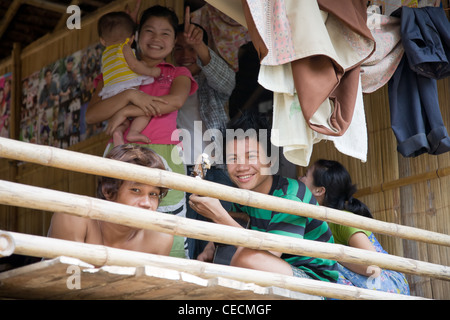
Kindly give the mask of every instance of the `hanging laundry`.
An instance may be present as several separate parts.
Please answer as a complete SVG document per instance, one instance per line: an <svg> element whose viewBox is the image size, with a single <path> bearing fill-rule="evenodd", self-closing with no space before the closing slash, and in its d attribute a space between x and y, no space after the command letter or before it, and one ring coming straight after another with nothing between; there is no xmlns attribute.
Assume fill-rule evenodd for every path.
<svg viewBox="0 0 450 320"><path fill-rule="evenodd" d="M220 55L224 60L228 62L235 72L237 72L239 68L238 53L241 46L251 41L251 39L246 27L234 20L211 5L206 3L201 8L191 13L191 21L200 25L206 30L208 37L208 44L210 48Z"/></svg>
<svg viewBox="0 0 450 320"><path fill-rule="evenodd" d="M328 140L333 142L336 149L340 152L351 157L358 159L365 163L367 161L368 145L368 139L367 126L364 106L361 80L359 81L358 90L354 113L349 127L345 133L341 136L330 136L319 134L316 140Z"/></svg>
<svg viewBox="0 0 450 320"><path fill-rule="evenodd" d="M260 35L262 47L256 47L262 59L259 79L259 83L267 89L276 92L295 94L285 90L277 91L278 84L266 75L284 72L287 68L283 65L290 62L292 70L292 78L302 111L307 123L313 130L323 134L339 136L345 133L352 119L357 93L361 63L369 57L375 49L375 42L366 24L366 8L361 1L346 0L345 3L327 0L312 1L308 0L278 0L272 1L248 0L243 2L243 9L246 14L248 28L253 40ZM268 71L263 69L273 69Z"/></svg>
<svg viewBox="0 0 450 320"><path fill-rule="evenodd" d="M397 150L405 157L413 157L426 153L437 155L450 151L450 140L440 112L436 79L448 76L448 67L450 39L450 24L442 8L429 7L417 8L403 7L392 14L401 17L401 26L402 40L405 51L403 58L389 83L389 96L391 119L391 126L398 142Z"/></svg>
<svg viewBox="0 0 450 320"><path fill-rule="evenodd" d="M432 7L415 8L403 7L401 13L402 27L401 25L402 40L411 69L415 72L426 77L436 79L441 79L450 76L450 24L442 8Z"/></svg>
<svg viewBox="0 0 450 320"><path fill-rule="evenodd" d="M400 24L400 18L384 15L378 12L376 7L369 7L367 11L368 16L367 20L367 24L376 43L376 49L372 56L362 63L361 70L362 89L364 93L370 93L374 92L385 85L390 79L396 70L403 56L404 50L401 39Z"/></svg>
<svg viewBox="0 0 450 320"><path fill-rule="evenodd" d="M313 149L313 145L323 140L328 140L333 143L336 149L340 152L351 157L361 160L363 162L367 162L368 143L367 127L361 86L361 82L359 82L356 102L352 120L348 129L342 136L330 136L321 134L314 131L307 125L302 113L297 95L274 93L274 102L273 121L272 136L271 140L274 145L283 146L283 154L288 161L297 165L305 167L309 165L310 159Z"/></svg>
<svg viewBox="0 0 450 320"><path fill-rule="evenodd" d="M313 144L329 136L341 137L348 130L354 116L360 82L360 65L371 56L375 50L375 41L367 25L367 9L365 0L320 0L316 1L306 0L241 0L242 12L237 9L239 0L222 1L208 0L206 1L238 21L242 21L242 14L253 44L259 56L261 65L258 77L259 84L274 93L274 117L282 130L278 135L272 136L272 143L284 148L284 152L290 162L300 165L308 163ZM297 125L292 128L282 122L293 115L299 119ZM299 137L305 134L302 142L291 142L292 135ZM368 133L364 127L361 137ZM366 155L357 155L364 160Z"/></svg>

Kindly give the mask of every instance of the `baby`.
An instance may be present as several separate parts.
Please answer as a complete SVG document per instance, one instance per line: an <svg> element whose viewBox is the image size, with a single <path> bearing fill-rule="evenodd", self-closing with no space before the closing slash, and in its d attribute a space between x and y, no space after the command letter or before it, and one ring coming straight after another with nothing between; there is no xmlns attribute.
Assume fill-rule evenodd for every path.
<svg viewBox="0 0 450 320"><path fill-rule="evenodd" d="M99 95L102 99L106 99L128 89L139 89L140 84L148 84L153 82L155 78L160 76L161 70L157 67L148 67L144 62L137 59L131 46L134 41L136 26L131 17L126 12L111 12L102 16L98 23L98 32L101 44L105 47L102 57L102 70L104 86ZM129 125L130 129L126 139L131 142L140 142L149 143L148 138L144 135L140 133L147 125L151 117L145 116L141 116L133 119L130 125L130 120L125 121L113 132L113 139L114 145L119 145L124 143L124 139L123 134Z"/></svg>

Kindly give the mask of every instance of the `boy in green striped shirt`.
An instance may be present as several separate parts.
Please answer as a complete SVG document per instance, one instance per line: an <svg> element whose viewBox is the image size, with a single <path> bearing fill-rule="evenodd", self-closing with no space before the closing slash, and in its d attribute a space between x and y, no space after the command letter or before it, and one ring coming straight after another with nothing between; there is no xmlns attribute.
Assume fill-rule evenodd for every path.
<svg viewBox="0 0 450 320"><path fill-rule="evenodd" d="M300 181L271 174L266 148L264 148L270 140L270 133L263 137L258 133L262 132L266 133L270 131L259 123L260 119L250 114L241 117L235 122L229 125L227 132L233 131L234 137L227 136L225 147L225 157L228 171L230 178L237 187L278 197L313 204L318 203L306 186ZM239 247L232 258L231 265L247 268L273 272L331 282L336 282L338 277L336 262L332 260L310 257ZM254 230L303 239L333 243L333 238L330 230L326 222L315 219L262 209L234 204L232 210L248 213L250 220L250 228ZM189 203L194 210L217 223L242 228L221 205L218 199L195 195L191 195ZM214 248L211 242L197 259L205 261L211 261ZM255 133L256 134L234 135L238 130ZM264 144L264 138L268 140Z"/></svg>

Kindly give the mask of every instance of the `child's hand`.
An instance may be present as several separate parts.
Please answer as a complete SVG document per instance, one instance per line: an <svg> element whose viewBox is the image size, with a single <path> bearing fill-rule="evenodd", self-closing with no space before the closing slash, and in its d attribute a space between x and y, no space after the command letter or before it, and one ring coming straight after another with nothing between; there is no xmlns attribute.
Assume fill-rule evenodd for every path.
<svg viewBox="0 0 450 320"><path fill-rule="evenodd" d="M159 67L155 67L151 69L155 70L153 72L155 73L151 75L155 78L156 78L160 76L161 74L161 69Z"/></svg>

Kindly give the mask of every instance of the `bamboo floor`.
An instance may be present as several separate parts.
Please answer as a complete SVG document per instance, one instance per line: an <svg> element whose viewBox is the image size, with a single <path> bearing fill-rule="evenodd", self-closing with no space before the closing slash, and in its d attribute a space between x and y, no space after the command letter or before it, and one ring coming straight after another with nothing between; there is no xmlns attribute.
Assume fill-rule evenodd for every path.
<svg viewBox="0 0 450 320"><path fill-rule="evenodd" d="M78 259L62 256L54 259L45 260L29 265L0 273L0 299L7 299L72 300L274 300L319 300L320 297L277 287L263 287L252 283L248 283L220 277L206 279L195 275L170 269L151 266L135 267L105 266L97 268Z"/></svg>

